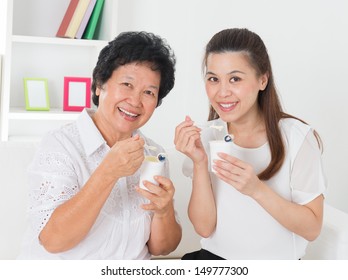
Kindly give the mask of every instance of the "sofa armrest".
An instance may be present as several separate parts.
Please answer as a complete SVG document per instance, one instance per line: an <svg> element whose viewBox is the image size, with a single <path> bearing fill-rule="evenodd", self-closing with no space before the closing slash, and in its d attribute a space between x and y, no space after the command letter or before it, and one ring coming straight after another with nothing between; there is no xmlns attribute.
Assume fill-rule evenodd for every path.
<svg viewBox="0 0 348 280"><path fill-rule="evenodd" d="M317 239L309 243L305 257L302 259L308 259L339 260L348 260L348 213L342 211L326 203L324 205L324 212L323 225L321 233Z"/></svg>

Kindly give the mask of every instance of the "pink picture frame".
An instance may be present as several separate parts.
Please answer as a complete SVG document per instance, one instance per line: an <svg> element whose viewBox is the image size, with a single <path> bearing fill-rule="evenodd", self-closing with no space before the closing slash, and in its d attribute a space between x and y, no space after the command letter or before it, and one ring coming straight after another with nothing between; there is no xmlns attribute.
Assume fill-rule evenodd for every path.
<svg viewBox="0 0 348 280"><path fill-rule="evenodd" d="M91 108L91 78L85 77L64 77L64 90L63 111L76 111L81 112L85 108Z"/></svg>

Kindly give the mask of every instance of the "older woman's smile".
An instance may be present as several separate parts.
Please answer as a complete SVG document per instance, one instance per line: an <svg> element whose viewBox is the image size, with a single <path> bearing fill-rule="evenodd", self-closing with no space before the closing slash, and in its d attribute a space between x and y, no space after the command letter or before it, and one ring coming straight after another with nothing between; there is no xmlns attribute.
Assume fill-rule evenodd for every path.
<svg viewBox="0 0 348 280"><path fill-rule="evenodd" d="M121 113L122 116L129 118L131 118L131 120L133 120L137 118L140 114L133 113L124 109L125 108L118 107L118 109Z"/></svg>

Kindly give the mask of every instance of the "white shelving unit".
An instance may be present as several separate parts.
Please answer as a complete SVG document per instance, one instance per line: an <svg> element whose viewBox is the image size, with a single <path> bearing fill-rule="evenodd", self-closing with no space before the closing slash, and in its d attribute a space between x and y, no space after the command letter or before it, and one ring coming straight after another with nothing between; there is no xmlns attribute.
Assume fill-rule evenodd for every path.
<svg viewBox="0 0 348 280"><path fill-rule="evenodd" d="M65 76L80 77L91 77L100 50L112 39L117 35L118 0L105 0L103 11L97 33L98 40L83 40L60 38L55 37L57 31L71 0L7 0L7 17L6 52L3 58L0 129L1 141L30 139L39 138L49 130L76 119L78 113L63 111L63 82ZM47 78L50 103L50 111L25 111L25 104L23 78L31 78Z"/></svg>

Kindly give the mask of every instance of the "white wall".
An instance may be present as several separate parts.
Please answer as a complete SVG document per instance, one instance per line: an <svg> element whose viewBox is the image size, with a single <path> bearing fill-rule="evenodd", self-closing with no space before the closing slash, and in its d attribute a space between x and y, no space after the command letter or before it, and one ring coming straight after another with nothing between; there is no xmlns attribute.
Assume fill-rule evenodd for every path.
<svg viewBox="0 0 348 280"><path fill-rule="evenodd" d="M259 34L267 45L272 61L276 81L285 108L288 112L306 120L318 130L324 142L325 148L323 157L329 184L327 201L342 210L348 213L348 184L346 180L348 152L348 110L344 110L348 102L348 94L345 82L348 74L348 39L347 35L348 17L347 18L348 2L344 0L306 0L279 1L275 0L254 1L250 0L241 1L231 0L180 0L176 1L162 0L119 0L121 12L119 16L119 31L144 30L151 31L166 38L176 52L178 62L175 88L156 111L153 118L144 129L147 134L168 148L173 147L174 128L188 114L199 123L207 118L208 104L205 96L201 74L201 60L204 46L212 35L222 29L232 27L246 27ZM4 33L5 14L4 1L0 1L0 54L4 52Z"/></svg>
<svg viewBox="0 0 348 280"><path fill-rule="evenodd" d="M5 34L6 22L6 9L7 11L6 1L0 1L0 55L4 53L5 51Z"/></svg>
<svg viewBox="0 0 348 280"><path fill-rule="evenodd" d="M345 108L348 103L348 95L346 83L348 72L348 39L347 35L348 17L347 18L348 2L344 0L325 1L321 0L298 0L286 1L268 0L264 1L206 0L174 1L154 0L129 0L120 2L121 14L119 20L120 31L133 30L147 30L158 34L166 38L175 51L178 59L177 66L176 84L174 89L159 108L145 130L156 140L168 147L173 147L174 127L183 120L185 115L189 114L198 122L203 121L207 118L208 106L204 91L201 73L201 60L204 46L213 34L222 29L232 27L246 27L258 33L263 39L269 50L276 82L285 108L288 112L306 120L319 132L324 142L324 162L329 183L327 201L348 213L348 181L346 177L348 170L348 112Z"/></svg>

